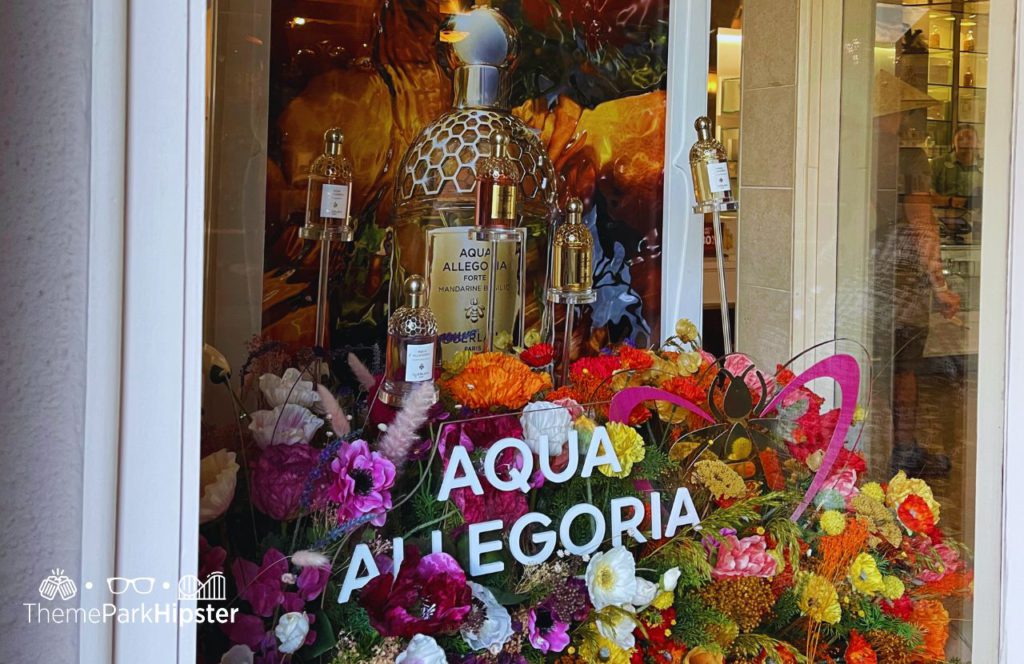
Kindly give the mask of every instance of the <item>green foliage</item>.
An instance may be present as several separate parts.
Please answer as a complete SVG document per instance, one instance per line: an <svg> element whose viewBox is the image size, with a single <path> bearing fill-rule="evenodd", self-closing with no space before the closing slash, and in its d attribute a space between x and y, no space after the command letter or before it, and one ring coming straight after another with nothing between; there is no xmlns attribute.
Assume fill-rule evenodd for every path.
<svg viewBox="0 0 1024 664"><path fill-rule="evenodd" d="M354 601L343 604L332 602L325 602L325 608L329 622L334 625L341 626L354 640L364 647L370 647L380 640L379 634L370 624L368 615L365 610Z"/></svg>
<svg viewBox="0 0 1024 664"><path fill-rule="evenodd" d="M778 517L766 523L766 530L778 543L779 548L787 559L791 568L795 571L799 568L800 544L802 537L802 531L799 525L786 517Z"/></svg>
<svg viewBox="0 0 1024 664"><path fill-rule="evenodd" d="M669 473L677 471L679 467L678 462L671 459L666 451L655 445L651 444L646 446L645 457L642 463L635 468L630 479L638 479L655 480Z"/></svg>
<svg viewBox="0 0 1024 664"><path fill-rule="evenodd" d="M791 496L785 492L772 492L759 496L755 496L740 500L728 507L719 509L704 517L701 523L702 531L714 536L722 529L726 528L741 531L749 524L762 521L762 512L789 504Z"/></svg>
<svg viewBox="0 0 1024 664"><path fill-rule="evenodd" d="M915 648L923 643L922 635L914 626L894 616L885 613L880 606L871 601L864 599L859 602L859 611L853 614L854 618L850 624L851 628L863 633L879 630L895 634L911 644ZM863 616L858 615L862 612Z"/></svg>
<svg viewBox="0 0 1024 664"><path fill-rule="evenodd" d="M676 538L657 551L651 559L659 569L667 569L674 566L678 566L681 574L677 586L680 590L698 588L711 581L711 566L701 544L694 540L683 538Z"/></svg>
<svg viewBox="0 0 1024 664"><path fill-rule="evenodd" d="M676 624L673 628L673 634L678 638L689 648L716 644L712 628L724 626L730 622L726 616L710 606L701 598L694 594L688 594L677 591L674 606L676 610Z"/></svg>
<svg viewBox="0 0 1024 664"><path fill-rule="evenodd" d="M788 642L781 641L764 634L756 633L745 633L737 636L729 648L729 655L748 658L757 657L763 653L774 654L779 646L796 658L797 662L805 663L807 659Z"/></svg>
<svg viewBox="0 0 1024 664"><path fill-rule="evenodd" d="M791 590L787 590L779 596L772 610L772 620L765 626L765 631L775 634L780 634L800 616L800 611L796 594Z"/></svg>

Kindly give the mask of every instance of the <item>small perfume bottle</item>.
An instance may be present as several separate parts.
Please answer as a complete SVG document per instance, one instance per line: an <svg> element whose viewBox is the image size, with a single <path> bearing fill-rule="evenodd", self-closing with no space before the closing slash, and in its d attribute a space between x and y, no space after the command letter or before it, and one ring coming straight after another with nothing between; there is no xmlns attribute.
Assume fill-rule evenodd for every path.
<svg viewBox="0 0 1024 664"><path fill-rule="evenodd" d="M487 300L484 310L485 329L483 343L484 350L488 351L495 347L496 338L503 333L509 335L512 344L517 345L522 342L525 316L525 258L526 228L517 228L517 174L515 163L507 157L508 135L497 130L490 137L490 155L480 159L477 165L475 227L469 231L470 239L484 243L487 260Z"/></svg>
<svg viewBox="0 0 1024 664"><path fill-rule="evenodd" d="M305 239L326 239L350 242L354 240L354 222L350 216L351 195L353 172L350 162L343 154L344 133L337 127L325 131L323 153L314 160L310 167L308 183L305 226L301 229L300 236Z"/></svg>
<svg viewBox="0 0 1024 664"><path fill-rule="evenodd" d="M585 293L592 290L592 281L593 239L589 230L582 220L583 204L579 198L572 198L566 205L566 220L555 232L552 244L552 289L559 294L574 293Z"/></svg>
<svg viewBox="0 0 1024 664"><path fill-rule="evenodd" d="M397 408L417 383L430 383L433 387L433 399L437 400L437 389L433 384L437 339L437 322L425 299L426 292L424 279L419 275L412 275L404 283L406 304L395 311L388 321L388 340L386 356L386 371L380 394L382 402Z"/></svg>
<svg viewBox="0 0 1024 664"><path fill-rule="evenodd" d="M963 42L963 46L962 50L966 52L971 52L975 51L976 46L976 42L973 30L969 29L965 37Z"/></svg>
<svg viewBox="0 0 1024 664"><path fill-rule="evenodd" d="M727 155L723 145L711 136L711 121L703 116L696 120L694 125L699 139L690 149L689 157L696 201L695 211L706 212L735 209L735 202L731 190L727 161Z"/></svg>
<svg viewBox="0 0 1024 664"><path fill-rule="evenodd" d="M963 77L963 87L974 87L975 83L975 77L970 67L967 67Z"/></svg>
<svg viewBox="0 0 1024 664"><path fill-rule="evenodd" d="M476 211L475 222L477 227L510 228L517 226L516 216L517 174L516 164L508 155L509 135L500 131L496 131L489 136L490 154L479 159L476 166Z"/></svg>
<svg viewBox="0 0 1024 664"><path fill-rule="evenodd" d="M941 47L941 36L937 26L933 25L931 28L929 39L929 44L930 48L936 48L936 49Z"/></svg>

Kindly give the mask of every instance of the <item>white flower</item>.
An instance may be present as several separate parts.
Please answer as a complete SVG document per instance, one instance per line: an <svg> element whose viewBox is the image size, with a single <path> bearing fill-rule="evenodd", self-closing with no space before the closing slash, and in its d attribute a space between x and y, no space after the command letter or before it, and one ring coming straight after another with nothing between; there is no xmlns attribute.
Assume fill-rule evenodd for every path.
<svg viewBox="0 0 1024 664"><path fill-rule="evenodd" d="M585 578L590 598L595 609L599 610L607 606L625 606L633 599L636 589L636 567L634 557L625 547L620 545L605 553L597 553L591 559L586 569Z"/></svg>
<svg viewBox="0 0 1024 664"><path fill-rule="evenodd" d="M568 408L544 401L529 403L524 409L521 418L521 423L523 430L524 441L535 454L540 454L542 437L547 435L549 456L556 456L560 454L568 438L573 425L571 413Z"/></svg>
<svg viewBox="0 0 1024 664"><path fill-rule="evenodd" d="M659 585L637 576L636 581L636 588L630 603L639 610L646 608L653 602L659 591Z"/></svg>
<svg viewBox="0 0 1024 664"><path fill-rule="evenodd" d="M220 664L253 664L254 660L254 652L246 645L240 644L234 646L223 655Z"/></svg>
<svg viewBox="0 0 1024 664"><path fill-rule="evenodd" d="M258 446L263 449L272 444L294 445L308 443L324 422L305 407L292 403L270 409L252 412L249 427Z"/></svg>
<svg viewBox="0 0 1024 664"><path fill-rule="evenodd" d="M493 655L497 655L513 633L511 616L506 608L500 605L491 591L482 585L469 581L468 584L471 588L473 597L483 605L485 613L484 619L479 629L475 632L471 632L465 626L461 630L461 634L468 645L474 650L486 649Z"/></svg>
<svg viewBox="0 0 1024 664"><path fill-rule="evenodd" d="M444 652L432 637L420 634L413 637L405 651L395 659L395 664L447 664L447 658Z"/></svg>
<svg viewBox="0 0 1024 664"><path fill-rule="evenodd" d="M620 610L609 614L603 615L596 620L596 626L601 635L610 640L620 647L627 650L632 649L635 644L634 631L637 625L636 621Z"/></svg>
<svg viewBox="0 0 1024 664"><path fill-rule="evenodd" d="M259 380L259 387L271 407L276 407L288 403L297 404L308 408L320 403L319 395L314 388L312 381L299 380L302 374L295 368L288 368L281 377L268 373L262 375Z"/></svg>
<svg viewBox="0 0 1024 664"><path fill-rule="evenodd" d="M280 643L278 650L283 653L291 654L297 651L305 642L309 629L308 617L302 612L289 612L281 616L274 632Z"/></svg>
<svg viewBox="0 0 1024 664"><path fill-rule="evenodd" d="M239 466L236 462L236 453L222 449L201 459L200 470L200 479L201 491L199 520L201 524L209 522L223 514L229 507L234 497Z"/></svg>
<svg viewBox="0 0 1024 664"><path fill-rule="evenodd" d="M679 567L674 567L665 571L660 581L660 587L663 592L674 592L677 586L681 573Z"/></svg>

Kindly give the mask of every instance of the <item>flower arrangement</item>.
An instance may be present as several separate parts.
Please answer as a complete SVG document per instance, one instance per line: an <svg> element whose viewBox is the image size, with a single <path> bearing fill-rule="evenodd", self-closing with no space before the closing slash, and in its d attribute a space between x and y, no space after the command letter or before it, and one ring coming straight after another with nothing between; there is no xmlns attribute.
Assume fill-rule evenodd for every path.
<svg viewBox="0 0 1024 664"><path fill-rule="evenodd" d="M232 625L203 627L199 656L203 662L470 663L498 662L743 664L945 662L950 618L943 600L971 593L969 554L940 529L941 508L927 483L900 473L883 483L865 481L866 464L856 450L851 397L835 410L788 368L765 373L740 354L717 359L701 350L695 326L683 320L672 338L656 350L620 345L573 363L569 383L555 388L548 373L550 346L458 356L438 380L441 402L415 392L397 414L376 402L372 371L350 358L361 389L337 394L311 380L315 358L257 344L237 389L222 375L235 403L259 402L265 408L241 412L241 426L207 430L208 448L227 441L208 465L224 478L206 515L200 547L202 576L228 567L231 604L243 610Z"/></svg>

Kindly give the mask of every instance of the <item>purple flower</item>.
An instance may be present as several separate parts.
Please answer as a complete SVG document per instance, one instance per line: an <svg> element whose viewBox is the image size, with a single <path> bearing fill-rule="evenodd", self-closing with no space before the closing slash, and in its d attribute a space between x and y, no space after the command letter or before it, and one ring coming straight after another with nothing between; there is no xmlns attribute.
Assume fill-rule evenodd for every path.
<svg viewBox="0 0 1024 664"><path fill-rule="evenodd" d="M304 567L296 579L296 585L298 589L298 594L304 601L312 601L322 593L330 577L331 571L329 567L325 568L315 567Z"/></svg>
<svg viewBox="0 0 1024 664"><path fill-rule="evenodd" d="M284 602L285 594L282 589L281 579L289 570L287 559L280 551L271 548L264 555L261 566L243 559L236 559L232 564L232 571L241 598L248 601L257 615L265 617L271 616L276 608Z"/></svg>
<svg viewBox="0 0 1024 664"><path fill-rule="evenodd" d="M367 514L375 514L370 522L375 526L383 526L385 522L385 514L392 506L390 489L393 485L395 477L395 465L377 452L371 452L366 441L360 439L342 445L331 465L335 478L328 490L329 497L340 505L338 516L339 523Z"/></svg>
<svg viewBox="0 0 1024 664"><path fill-rule="evenodd" d="M569 623L558 620L547 603L542 603L529 610L527 617L527 627L530 644L542 653L555 652L561 652L570 642L569 631Z"/></svg>
<svg viewBox="0 0 1024 664"><path fill-rule="evenodd" d="M278 521L285 521L297 516L307 479L317 465L319 450L304 444L276 445L265 448L253 466L251 480L251 493L253 504L258 510ZM311 502L314 507L321 506L325 499L325 482L314 482L312 493Z"/></svg>

